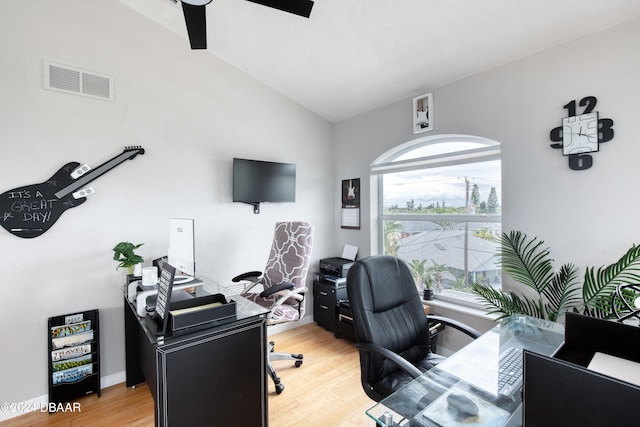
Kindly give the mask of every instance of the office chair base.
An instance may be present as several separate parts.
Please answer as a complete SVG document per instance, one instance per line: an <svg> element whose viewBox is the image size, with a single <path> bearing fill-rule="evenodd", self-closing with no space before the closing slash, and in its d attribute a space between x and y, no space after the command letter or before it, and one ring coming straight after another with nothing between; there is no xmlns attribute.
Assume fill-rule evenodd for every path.
<svg viewBox="0 0 640 427"><path fill-rule="evenodd" d="M303 354L299 354L285 353L275 352L275 344L272 340L268 344L268 349L269 353L268 357L269 361L291 360L295 361L295 366L297 367L301 366L304 356Z"/></svg>
<svg viewBox="0 0 640 427"><path fill-rule="evenodd" d="M276 392L277 394L281 394L284 389L284 385L282 384L280 379L277 375L274 369L271 364L272 363L268 363L267 368L268 366L269 373L274 383Z"/></svg>
<svg viewBox="0 0 640 427"><path fill-rule="evenodd" d="M291 360L295 361L294 366L297 368L301 366L303 362L303 354L280 353L274 352L275 345L276 344L272 341L268 343L268 366L269 374L274 382L275 388L277 394L281 394L284 389L284 385L282 384L280 379L277 375L271 363L273 361L287 360Z"/></svg>
<svg viewBox="0 0 640 427"><path fill-rule="evenodd" d="M280 353L272 352L269 355L269 361L274 361L291 360L296 362L295 364L297 368L301 365L304 357L303 354Z"/></svg>

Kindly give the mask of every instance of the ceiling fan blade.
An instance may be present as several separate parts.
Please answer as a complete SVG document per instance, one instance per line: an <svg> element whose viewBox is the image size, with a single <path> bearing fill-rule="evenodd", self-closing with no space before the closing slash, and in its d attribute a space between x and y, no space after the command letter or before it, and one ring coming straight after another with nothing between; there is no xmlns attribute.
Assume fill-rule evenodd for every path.
<svg viewBox="0 0 640 427"><path fill-rule="evenodd" d="M301 16L309 18L314 2L310 0L246 0L248 1L266 6Z"/></svg>
<svg viewBox="0 0 640 427"><path fill-rule="evenodd" d="M206 21L206 8L204 5L200 6L196 6L183 2L182 3L182 7L190 43L192 49L207 49Z"/></svg>

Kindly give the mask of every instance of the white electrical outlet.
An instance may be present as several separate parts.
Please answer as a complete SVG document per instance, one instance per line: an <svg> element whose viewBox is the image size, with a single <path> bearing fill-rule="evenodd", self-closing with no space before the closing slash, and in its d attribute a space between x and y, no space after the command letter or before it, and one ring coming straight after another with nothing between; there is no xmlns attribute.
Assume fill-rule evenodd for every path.
<svg viewBox="0 0 640 427"><path fill-rule="evenodd" d="M78 314L67 316L65 318L65 324L69 325L70 324L81 322L83 321L83 314L81 313L79 314Z"/></svg>

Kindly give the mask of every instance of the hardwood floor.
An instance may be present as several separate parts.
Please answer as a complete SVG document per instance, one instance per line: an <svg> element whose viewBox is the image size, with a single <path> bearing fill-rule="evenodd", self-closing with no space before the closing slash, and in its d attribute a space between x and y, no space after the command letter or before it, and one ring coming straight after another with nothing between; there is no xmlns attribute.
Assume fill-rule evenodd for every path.
<svg viewBox="0 0 640 427"><path fill-rule="evenodd" d="M376 424L364 412L374 404L364 393L360 384L359 354L350 340L334 338L334 334L312 323L268 337L275 342L275 350L304 354L304 363L298 369L289 361L274 362L275 367L285 386L283 393L277 396L273 384L269 379L269 427L291 427L295 426L314 427L345 427L366 426L371 427ZM47 414L38 412L24 415L0 423L0 427L20 427L35 426L64 427L105 426L148 427L154 424L153 400L146 385L139 386L135 389L127 388L123 383L102 390L102 397L91 395L78 400L81 406L81 412Z"/></svg>

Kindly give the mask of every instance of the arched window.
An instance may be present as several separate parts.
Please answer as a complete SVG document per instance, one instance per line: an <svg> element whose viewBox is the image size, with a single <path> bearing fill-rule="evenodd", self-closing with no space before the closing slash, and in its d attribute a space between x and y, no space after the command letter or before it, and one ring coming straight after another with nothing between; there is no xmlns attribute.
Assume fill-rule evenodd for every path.
<svg viewBox="0 0 640 427"><path fill-rule="evenodd" d="M394 255L406 261L422 278L421 288L426 281L437 291L439 299L451 299L473 303L476 299L468 287L471 281L489 284L495 287L501 287L501 273L497 256L501 232L501 174L500 143L485 138L466 135L436 135L407 142L383 154L371 166L371 173L378 176L379 252Z"/></svg>

